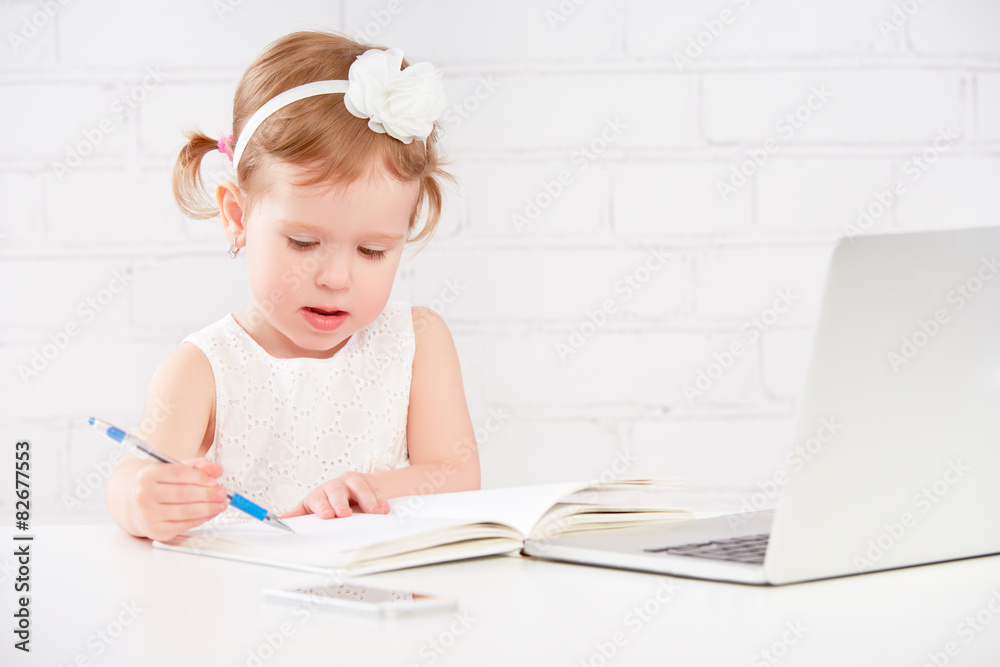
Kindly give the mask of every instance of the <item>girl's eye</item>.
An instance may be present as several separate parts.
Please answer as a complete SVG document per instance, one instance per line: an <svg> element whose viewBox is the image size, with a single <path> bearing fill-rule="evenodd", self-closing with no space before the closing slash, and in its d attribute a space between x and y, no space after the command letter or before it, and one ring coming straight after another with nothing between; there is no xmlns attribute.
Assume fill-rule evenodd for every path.
<svg viewBox="0 0 1000 667"><path fill-rule="evenodd" d="M375 250L363 247L359 247L358 249L361 254L374 260L378 260L382 259L386 255L386 251L382 250Z"/></svg>
<svg viewBox="0 0 1000 667"><path fill-rule="evenodd" d="M318 245L318 242L312 241L305 241L299 240L288 236L288 244L292 249L297 250L307 250L312 247Z"/></svg>

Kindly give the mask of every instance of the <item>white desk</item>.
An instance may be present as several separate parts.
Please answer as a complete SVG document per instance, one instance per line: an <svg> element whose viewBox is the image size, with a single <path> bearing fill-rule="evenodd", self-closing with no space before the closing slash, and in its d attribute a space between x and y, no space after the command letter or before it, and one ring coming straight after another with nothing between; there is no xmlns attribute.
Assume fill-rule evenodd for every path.
<svg viewBox="0 0 1000 667"><path fill-rule="evenodd" d="M263 598L260 588L299 585L320 579L306 573L159 550L110 526L37 526L31 548L31 655L12 649L13 530L0 531L4 626L0 665L231 666L336 665L360 666L457 665L609 665L865 665L922 667L935 652L939 663L964 667L1000 664L1000 556L775 588L742 586L504 556L431 566L361 577L357 581L458 597L464 621L449 612L383 621L319 609L305 618L304 608ZM963 620L977 615L988 622L976 631ZM676 584L676 594L664 604L655 599L669 597L664 584ZM759 652L771 646L782 657L769 660ZM600 646L616 652L610 660L601 655ZM945 654L948 643L955 642L956 656ZM632 610L647 606L645 621ZM796 643L782 645L782 635Z"/></svg>

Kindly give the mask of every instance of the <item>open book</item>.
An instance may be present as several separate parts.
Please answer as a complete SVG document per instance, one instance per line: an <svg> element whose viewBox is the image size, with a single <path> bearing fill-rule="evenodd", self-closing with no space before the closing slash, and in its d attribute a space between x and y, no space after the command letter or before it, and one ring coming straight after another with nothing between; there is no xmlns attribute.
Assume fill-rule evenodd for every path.
<svg viewBox="0 0 1000 667"><path fill-rule="evenodd" d="M526 538L541 540L568 532L637 526L649 522L677 521L692 518L689 512L663 505L661 492L674 486L671 481L643 479L537 485L396 498L389 500L390 512L386 515L355 513L349 517L324 520L308 515L284 520L296 533L282 532L256 522L223 526L205 525L164 542L156 541L154 547L342 576L351 576L441 562L520 551Z"/></svg>

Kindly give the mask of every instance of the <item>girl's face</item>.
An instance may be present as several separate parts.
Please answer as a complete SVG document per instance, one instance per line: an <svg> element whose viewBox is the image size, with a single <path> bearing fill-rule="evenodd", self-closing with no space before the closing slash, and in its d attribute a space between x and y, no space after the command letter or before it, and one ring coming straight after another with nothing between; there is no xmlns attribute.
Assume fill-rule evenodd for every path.
<svg viewBox="0 0 1000 667"><path fill-rule="evenodd" d="M363 177L346 188L292 185L292 180L302 175L295 167L281 164L274 165L271 189L244 218L246 262L253 302L237 317L255 340L274 357L329 357L339 350L351 335L372 323L387 303L407 236L409 219L420 187L417 182L403 183L388 176Z"/></svg>

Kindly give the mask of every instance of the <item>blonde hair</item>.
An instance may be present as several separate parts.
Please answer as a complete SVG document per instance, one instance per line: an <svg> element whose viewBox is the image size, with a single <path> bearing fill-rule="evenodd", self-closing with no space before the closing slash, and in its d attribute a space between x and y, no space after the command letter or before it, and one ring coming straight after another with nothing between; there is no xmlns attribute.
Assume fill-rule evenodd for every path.
<svg viewBox="0 0 1000 667"><path fill-rule="evenodd" d="M342 95L328 94L301 99L275 112L262 123L246 146L235 176L248 212L267 191L268 167L276 161L302 167L310 176L298 185L334 184L347 186L361 178L382 172L404 182L419 181L418 196L410 216L409 227L411 234L425 205L428 214L420 232L408 240L415 241L430 236L442 215L442 181L455 179L443 169L445 163L438 155L438 125L425 141L413 140L409 145L369 128L366 119L355 117L344 105ZM311 82L325 80L348 80L348 70L357 57L371 48L384 48L359 43L335 32L300 31L285 36L270 44L245 71L234 97L233 128L234 145L250 116L269 100L283 91ZM198 131L190 131L176 161L172 178L174 196L183 214L196 219L208 219L220 214L213 198L208 197L200 172L203 156L218 148L218 141ZM410 66L404 58L403 67Z"/></svg>

